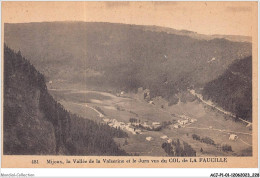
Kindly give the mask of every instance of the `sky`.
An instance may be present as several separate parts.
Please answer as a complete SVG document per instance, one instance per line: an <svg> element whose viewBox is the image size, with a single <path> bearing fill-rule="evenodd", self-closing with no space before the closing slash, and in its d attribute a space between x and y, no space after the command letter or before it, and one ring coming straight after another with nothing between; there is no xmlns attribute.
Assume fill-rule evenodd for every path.
<svg viewBox="0 0 260 178"><path fill-rule="evenodd" d="M143 25L153 25L193 31L203 34L218 34L251 36L252 32L252 28L256 28L257 12L257 2L231 2L205 2L178 2L174 1L140 2L125 2L121 1L113 2L109 1L91 2L9 2L2 2L2 23L13 23L57 21L76 21L99 22L106 22L132 24Z"/></svg>

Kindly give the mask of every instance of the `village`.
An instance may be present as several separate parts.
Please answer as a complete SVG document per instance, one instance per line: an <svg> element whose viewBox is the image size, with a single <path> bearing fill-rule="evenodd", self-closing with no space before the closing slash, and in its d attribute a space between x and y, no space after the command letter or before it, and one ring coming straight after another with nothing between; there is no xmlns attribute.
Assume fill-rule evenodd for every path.
<svg viewBox="0 0 260 178"><path fill-rule="evenodd" d="M129 132L134 135L139 134L143 134L144 132L151 131L159 131L164 128L169 129L173 129L184 128L184 127L193 123L197 121L197 119L192 118L185 115L175 115L180 119L176 122L175 120L167 122L165 125L165 123L157 122L150 122L146 120L146 121L141 122L141 120L138 121L138 120L134 118L130 118L128 123L118 121L115 119L110 119L101 114L98 115L103 118L103 123L108 125L109 126L117 129L121 129L126 131ZM164 135L160 137L160 138L167 141L169 143L173 141L167 137L169 136ZM154 137L148 136L147 135L146 140L147 141L152 141Z"/></svg>
<svg viewBox="0 0 260 178"><path fill-rule="evenodd" d="M170 121L166 122L151 122L147 120L149 119L142 119L130 118L128 123L118 121L117 119L111 119L98 112L99 113L99 117L103 118L103 123L108 125L111 127L124 130L134 135L141 134L148 131L159 131L163 129L174 129L183 128L197 121L197 119L193 118L190 117L183 114L182 115L174 114L170 114L175 117L174 118ZM150 90L148 89L143 89L141 86L138 90L137 95L139 99L144 101L148 103L149 104L155 105L154 101L153 100L150 95ZM160 138L168 143L170 143L173 141L166 135L162 135ZM117 93L116 94L117 97L123 97L127 96L125 91L122 91ZM148 136L144 139L149 142L155 139L151 136L147 135ZM160 97L156 99L159 100L162 98ZM159 105L163 104L161 101ZM178 119L177 122L175 118L179 118Z"/></svg>
<svg viewBox="0 0 260 178"><path fill-rule="evenodd" d="M105 118L102 114L99 116L104 117L103 122L111 127L124 130L134 135L141 134L148 131L159 131L163 129L170 129L170 130L188 127L190 125L193 123L197 122L197 119L191 117L184 114L170 114L174 117L171 121L165 122L160 122L158 121L152 122L147 119L142 119L130 118L128 123L118 121L115 119L110 119L106 117ZM143 89L141 86L138 90L137 94L140 99L148 103L149 104L155 105L155 101L152 101L156 99L150 97L150 90L148 89ZM167 135L163 135L159 137L168 143L170 143L173 141ZM229 133L229 140L231 140L236 141L238 138L237 134ZM126 96L126 92L122 91L118 93L115 95L118 97L124 97ZM147 135L148 136L144 139L149 142L155 139L151 136ZM212 126L210 126L205 129L214 130ZM162 102L160 102L161 106Z"/></svg>

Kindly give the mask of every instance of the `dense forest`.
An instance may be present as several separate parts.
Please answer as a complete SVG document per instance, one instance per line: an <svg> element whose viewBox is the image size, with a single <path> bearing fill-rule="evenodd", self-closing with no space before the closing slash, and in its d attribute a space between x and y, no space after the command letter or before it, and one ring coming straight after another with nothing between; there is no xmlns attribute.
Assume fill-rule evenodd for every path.
<svg viewBox="0 0 260 178"><path fill-rule="evenodd" d="M216 103L220 106L226 110L236 114L237 116L245 119L252 122L252 56L240 60L238 60L231 64L224 74L223 74L216 79L206 84L203 90L203 95L204 99L208 100L209 99Z"/></svg>
<svg viewBox="0 0 260 178"><path fill-rule="evenodd" d="M62 105L56 102L48 92L45 83L45 79L43 75L37 71L29 61L22 56L20 51L16 53L5 44L4 49L4 130L4 154L21 155L53 155L57 154L68 155L128 155L125 151L120 149L113 140L114 137L127 137L127 134L121 130L112 128L107 125L99 124L91 120L74 115L65 110Z"/></svg>

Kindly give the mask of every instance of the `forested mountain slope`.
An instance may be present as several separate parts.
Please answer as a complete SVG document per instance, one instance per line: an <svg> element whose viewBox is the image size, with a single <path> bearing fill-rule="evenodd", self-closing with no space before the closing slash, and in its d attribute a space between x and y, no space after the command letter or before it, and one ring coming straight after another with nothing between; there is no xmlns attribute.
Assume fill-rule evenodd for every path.
<svg viewBox="0 0 260 178"><path fill-rule="evenodd" d="M4 41L16 50L20 49L36 68L46 76L48 80L57 81L62 81L79 84L96 86L100 88L111 87L120 90L130 91L135 90L139 87L149 88L152 95L162 96L168 99L174 96L178 92L184 90L191 86L202 87L210 81L215 79L224 72L231 63L237 59L244 58L251 55L251 43L243 42L235 42L220 38L207 40L203 39L196 39L182 33L169 33L168 30L152 27L121 24L86 22L47 22L45 23L37 23L5 24L5 36Z"/></svg>
<svg viewBox="0 0 260 178"><path fill-rule="evenodd" d="M128 135L121 130L112 128L107 125L98 124L90 120L73 115L67 111L49 95L45 82L44 76L36 70L32 64L22 56L20 52L16 53L5 45L4 48L4 116L3 120L4 126L4 140L3 142L4 154L19 155L54 155L58 154L75 155L127 155L124 151L119 149L115 143L112 137L125 137Z"/></svg>
<svg viewBox="0 0 260 178"><path fill-rule="evenodd" d="M216 79L206 84L203 90L203 95L205 99L210 99L226 110L231 112L235 114L239 117L243 118L252 122L252 56L236 61L228 68L226 72Z"/></svg>

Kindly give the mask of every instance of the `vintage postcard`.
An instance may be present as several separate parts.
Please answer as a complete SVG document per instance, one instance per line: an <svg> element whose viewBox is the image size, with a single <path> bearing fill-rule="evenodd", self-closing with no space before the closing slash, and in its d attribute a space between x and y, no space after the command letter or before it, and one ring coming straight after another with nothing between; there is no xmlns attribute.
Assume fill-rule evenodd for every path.
<svg viewBox="0 0 260 178"><path fill-rule="evenodd" d="M101 2L2 2L2 131L2 158L1 167L7 168L173 168L258 168L258 114L257 107L258 79L258 58L257 54L258 46L258 3L253 1L239 2L205 2L154 1L138 2Z"/></svg>

